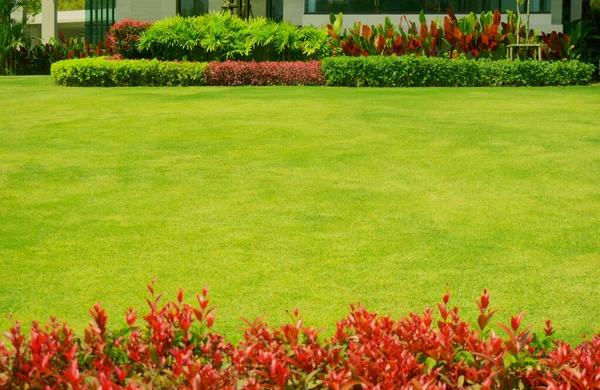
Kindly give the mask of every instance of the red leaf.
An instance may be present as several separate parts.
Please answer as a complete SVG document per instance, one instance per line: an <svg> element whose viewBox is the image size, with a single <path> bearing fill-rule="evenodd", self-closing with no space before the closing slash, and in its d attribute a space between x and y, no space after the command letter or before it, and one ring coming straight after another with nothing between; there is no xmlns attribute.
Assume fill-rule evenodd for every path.
<svg viewBox="0 0 600 390"><path fill-rule="evenodd" d="M485 328L488 322L488 318L486 315L482 314L480 316L479 314L478 320L477 320L479 328L482 330Z"/></svg>
<svg viewBox="0 0 600 390"><path fill-rule="evenodd" d="M370 40L372 36L372 30L369 26L365 25L363 25L362 28L362 35L365 39L370 41Z"/></svg>
<svg viewBox="0 0 600 390"><path fill-rule="evenodd" d="M421 23L420 30L420 37L422 41L425 41L427 38L428 33L427 29L427 25L425 23Z"/></svg>
<svg viewBox="0 0 600 390"><path fill-rule="evenodd" d="M515 330L515 332L519 329L522 318L524 314L524 312L520 312L517 317L511 316L511 326L514 332Z"/></svg>

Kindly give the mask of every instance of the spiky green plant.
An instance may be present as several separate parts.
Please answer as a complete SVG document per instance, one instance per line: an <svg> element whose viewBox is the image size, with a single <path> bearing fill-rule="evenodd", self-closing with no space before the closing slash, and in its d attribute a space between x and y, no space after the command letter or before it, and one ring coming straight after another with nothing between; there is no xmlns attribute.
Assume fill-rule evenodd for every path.
<svg viewBox="0 0 600 390"><path fill-rule="evenodd" d="M149 53L154 58L165 60L183 59L202 61L246 60L264 61L285 60L306 60L322 58L331 54L330 40L326 30L309 27L300 28L289 23L278 23L262 18L253 18L246 20L226 12L214 12L202 16L190 18L174 17L155 22L139 39L138 48Z"/></svg>

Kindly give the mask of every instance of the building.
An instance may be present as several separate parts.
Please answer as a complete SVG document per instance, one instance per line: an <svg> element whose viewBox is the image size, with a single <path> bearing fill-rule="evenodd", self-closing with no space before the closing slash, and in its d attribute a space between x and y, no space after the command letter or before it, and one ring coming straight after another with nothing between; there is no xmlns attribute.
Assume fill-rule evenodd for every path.
<svg viewBox="0 0 600 390"><path fill-rule="evenodd" d="M329 22L329 14L343 12L345 26L352 26L355 20L370 24L382 23L386 15L395 23L399 23L401 15L406 15L409 20L418 21L418 13L424 8L428 20L432 20L439 16L442 20L446 8L452 8L458 16L472 12L479 13L483 11L498 9L502 11L516 8L516 0L251 0L251 15L268 17L278 20L287 20L298 25L312 25L319 26ZM222 10L223 0L86 0L86 10L57 12L56 0L42 0L42 13L33 18L31 25L31 35L41 37L45 41L55 36L60 29L66 37L81 36L90 41L100 41L112 23L128 18L144 21L152 21L179 14L186 16L197 15L214 10ZM531 28L540 31L563 31L563 9L567 10L571 21L581 19L583 0L530 0L531 20ZM241 0L231 0L235 11L241 9Z"/></svg>

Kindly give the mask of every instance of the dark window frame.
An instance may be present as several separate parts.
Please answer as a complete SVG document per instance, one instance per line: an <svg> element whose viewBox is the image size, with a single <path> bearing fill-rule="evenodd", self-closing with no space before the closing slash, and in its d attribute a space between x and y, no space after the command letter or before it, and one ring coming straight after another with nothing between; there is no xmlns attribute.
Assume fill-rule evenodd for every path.
<svg viewBox="0 0 600 390"><path fill-rule="evenodd" d="M194 2L193 11L194 9L193 15L181 15L181 4L183 0L176 0L176 11L177 15L184 16L199 16L204 14L208 12L208 0L190 0Z"/></svg>
<svg viewBox="0 0 600 390"><path fill-rule="evenodd" d="M385 0L355 0L337 1L338 4L330 4L336 2L331 0L312 0L315 11L308 12L310 0L305 0L304 5L304 14L311 15L328 15L332 13L341 13L351 15L410 15L419 14L421 10L425 10L425 14L436 15L446 15L445 8L452 8L456 14L467 14L471 12L478 14L485 11L493 11L498 8L504 13L507 9L514 10L515 0L459 0L453 2L458 3L458 7L452 7L448 5L449 0L416 0L421 3L417 10L412 3L414 9L409 9L403 10L400 3L410 3L406 0L387 1ZM539 0L539 10L531 10L531 14L551 14L551 0ZM392 3L392 10L384 5L386 3ZM522 12L525 12L525 5L523 5Z"/></svg>
<svg viewBox="0 0 600 390"><path fill-rule="evenodd" d="M88 43L95 44L99 42L104 42L107 33L116 20L116 0L85 0L85 39Z"/></svg>

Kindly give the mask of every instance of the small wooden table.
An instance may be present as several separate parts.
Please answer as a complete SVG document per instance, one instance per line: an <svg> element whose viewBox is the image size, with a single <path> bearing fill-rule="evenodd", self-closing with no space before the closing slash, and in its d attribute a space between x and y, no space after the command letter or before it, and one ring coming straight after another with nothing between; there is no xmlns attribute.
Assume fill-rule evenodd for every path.
<svg viewBox="0 0 600 390"><path fill-rule="evenodd" d="M233 13L233 10L238 7L236 3L227 1L221 5L222 10L227 11L231 13Z"/></svg>
<svg viewBox="0 0 600 390"><path fill-rule="evenodd" d="M518 49L522 47L525 48L537 48L537 59L541 61L542 59L542 45L540 44L509 44L511 45L507 45L509 52L508 52L510 61L514 59L514 54L513 56L514 49ZM517 53L517 58L518 56L518 51Z"/></svg>

